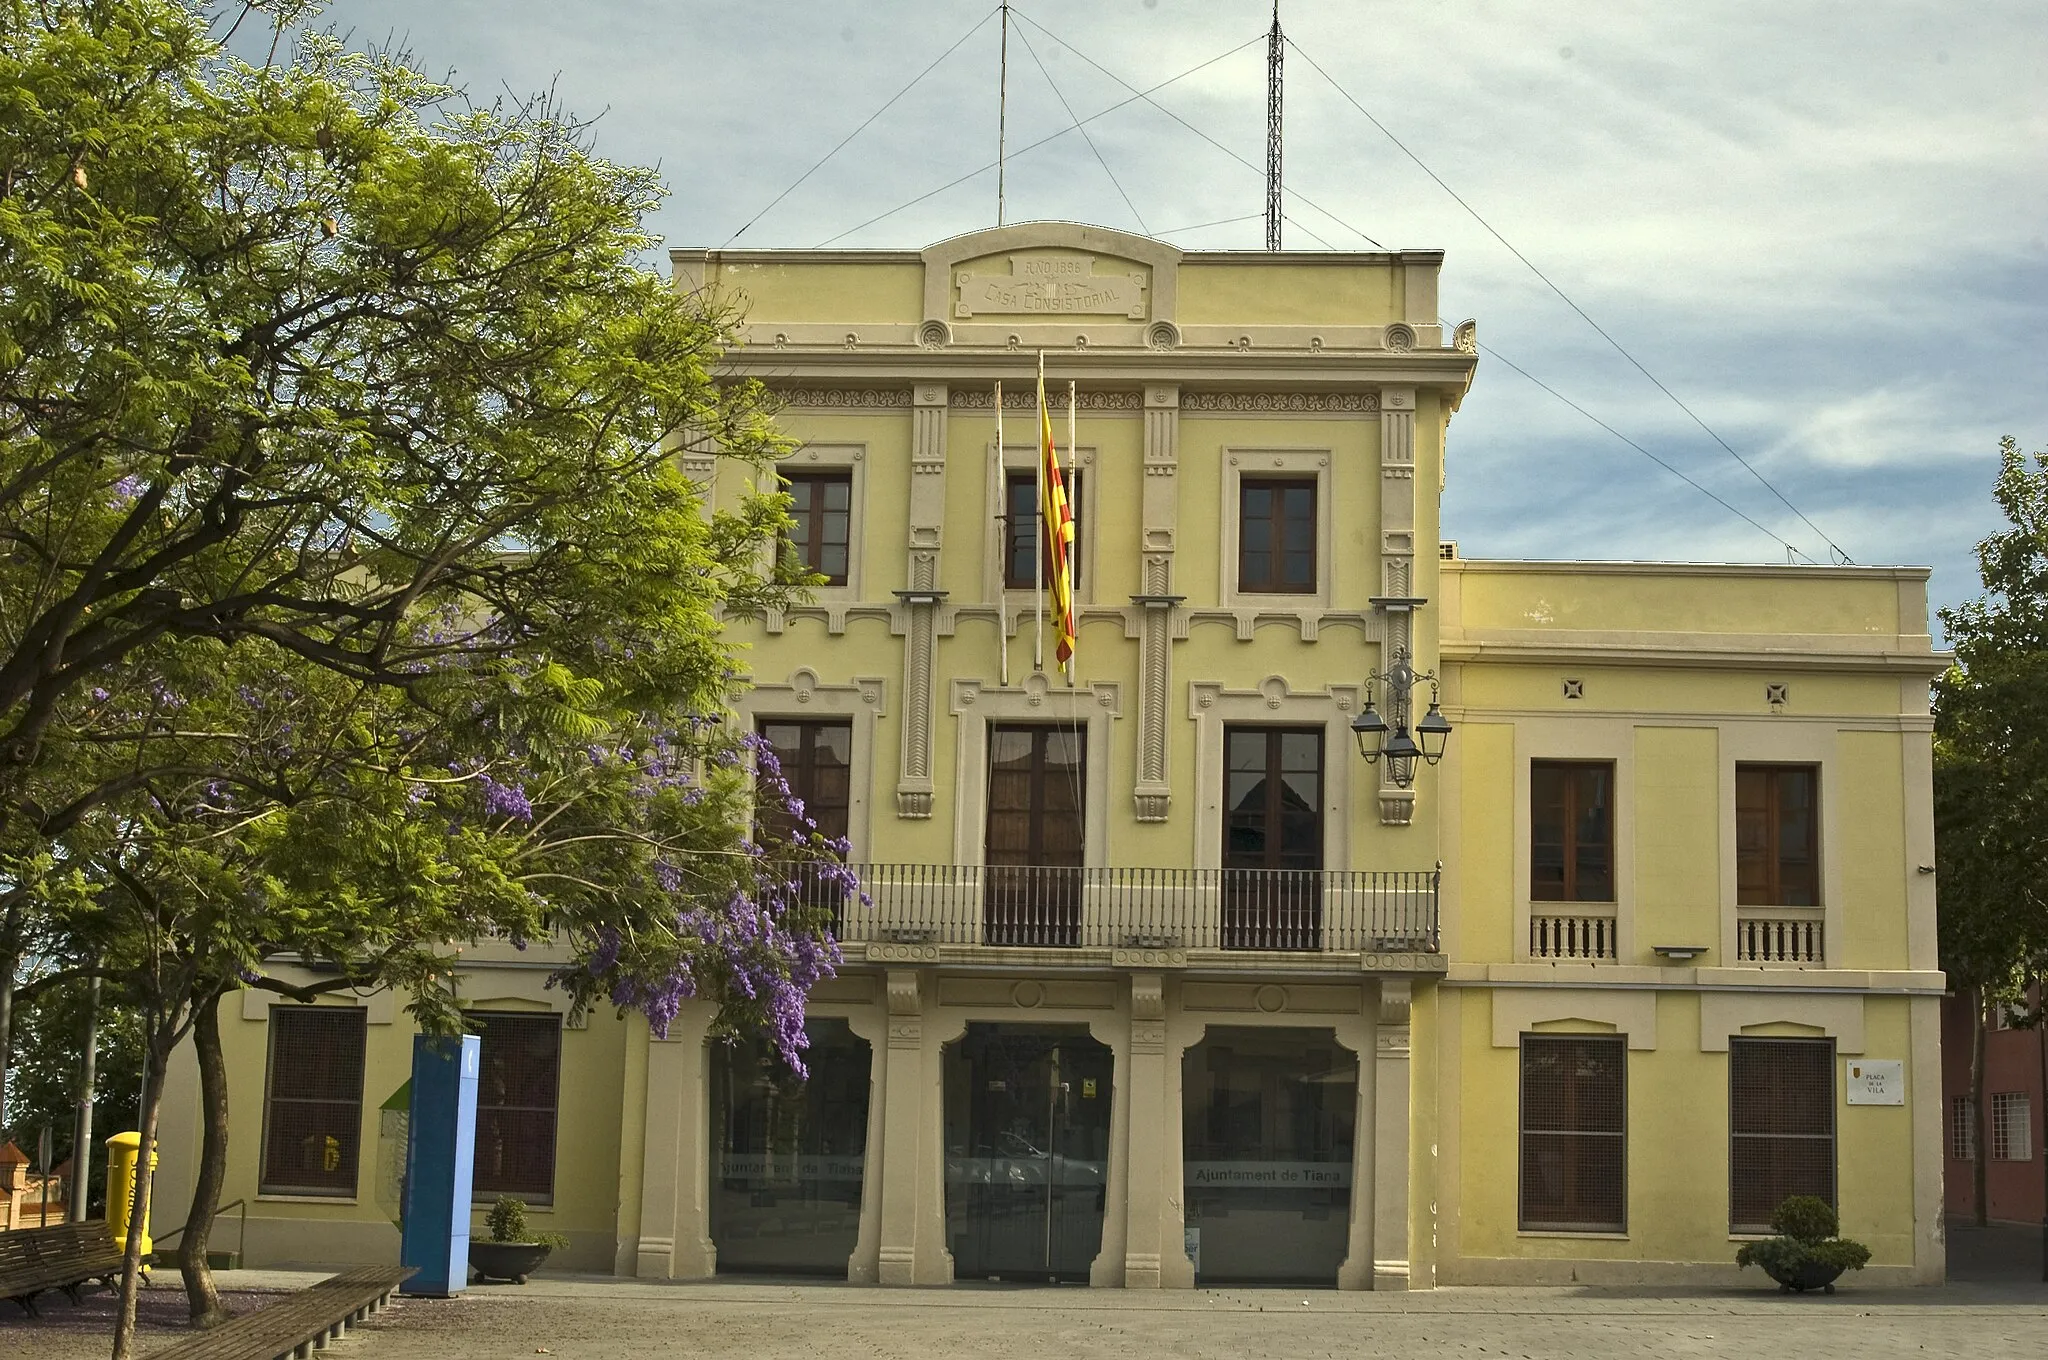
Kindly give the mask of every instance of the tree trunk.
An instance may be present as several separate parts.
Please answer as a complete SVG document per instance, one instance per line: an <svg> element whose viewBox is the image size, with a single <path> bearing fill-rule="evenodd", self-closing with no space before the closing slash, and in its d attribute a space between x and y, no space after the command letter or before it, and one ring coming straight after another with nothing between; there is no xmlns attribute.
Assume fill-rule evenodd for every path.
<svg viewBox="0 0 2048 1360"><path fill-rule="evenodd" d="M203 1124L203 1138L195 1187L179 1249L179 1265L187 1296L193 1326L208 1329L227 1320L230 1315L219 1298L208 1260L210 1237L224 1181L228 1146L228 1101L227 1076L221 1044L218 1013L221 995L200 1002L194 1013L192 1038L198 1065Z"/></svg>
<svg viewBox="0 0 2048 1360"><path fill-rule="evenodd" d="M1980 989L1973 996L1973 1037L1971 1080L1973 1158L1974 1222L1980 1228L1988 1226L1988 1160L1990 1155L1989 1114L1985 1097L1988 1001L1986 992Z"/></svg>
<svg viewBox="0 0 2048 1360"><path fill-rule="evenodd" d="M81 1046L81 1059L74 1122L70 1218L75 1222L87 1218L90 1195L93 1138L93 1106L95 1098L98 1032L102 985L100 977L96 973L88 982L86 1024Z"/></svg>
<svg viewBox="0 0 2048 1360"><path fill-rule="evenodd" d="M119 1305L110 1360L133 1360L136 1318L142 1268L141 1242L150 1202L151 1177L149 1173L155 1147L163 1074L168 1058L169 1041L176 1032L174 1024L150 1032L144 1052L149 1066L144 1079L138 1123L140 1139L119 1289Z"/></svg>

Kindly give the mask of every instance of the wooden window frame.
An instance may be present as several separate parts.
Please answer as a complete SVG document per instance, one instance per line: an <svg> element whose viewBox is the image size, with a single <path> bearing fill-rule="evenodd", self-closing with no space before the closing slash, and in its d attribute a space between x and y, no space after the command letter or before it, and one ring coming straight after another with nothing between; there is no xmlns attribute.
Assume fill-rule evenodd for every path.
<svg viewBox="0 0 2048 1360"><path fill-rule="evenodd" d="M806 803L806 811L817 824L822 835L850 838L853 791L853 724L851 718L801 718L788 716L756 715L755 733L766 743L768 729L777 726L798 728L799 734L798 757L794 766L781 748L774 748L792 793ZM846 763L847 787L843 801L835 805L818 801L814 777L818 767L817 757L819 732L827 727L845 730L848 754ZM835 830L816 814L821 807L838 813L839 828Z"/></svg>
<svg viewBox="0 0 2048 1360"><path fill-rule="evenodd" d="M1738 907L1823 907L1825 900L1821 835L1821 767L1814 762L1738 762L1735 767L1735 870ZM1811 879L1810 901L1798 902L1787 901L1785 848L1780 839L1783 776L1800 775L1810 780L1807 857ZM1742 788L1745 773L1767 775L1765 804L1761 810L1765 828L1766 845L1763 852L1764 880L1762 889L1745 889L1743 837L1744 806Z"/></svg>
<svg viewBox="0 0 2048 1360"><path fill-rule="evenodd" d="M1616 791L1618 787L1618 771L1614 760L1542 759L1530 760L1529 893L1530 902L1556 902L1617 904L1619 893L1618 850L1616 839ZM1537 835L1541 804L1536 790L1539 772L1577 773L1598 770L1606 774L1605 809L1608 891L1605 896L1588 896L1580 891L1578 844L1580 786L1575 778L1568 781L1565 788L1562 846L1564 880L1558 896L1546 895L1550 885L1538 883Z"/></svg>
<svg viewBox="0 0 2048 1360"><path fill-rule="evenodd" d="M1316 595L1323 567L1319 529L1321 486L1317 476L1240 476L1237 481L1237 593L1248 595ZM1267 519L1274 529L1273 546L1269 551L1269 574L1261 581L1247 575L1246 525L1250 522L1245 506L1249 493L1260 491L1306 490L1310 498L1306 520L1309 533L1309 579L1303 584L1287 584L1279 563L1287 518L1279 508L1281 502L1276 498L1274 511Z"/></svg>
<svg viewBox="0 0 2048 1360"><path fill-rule="evenodd" d="M1839 1168L1840 1126L1835 1078L1836 1056L1834 1038L1788 1038L1729 1036L1729 1225L1731 1234L1740 1235L1769 1233L1769 1218L1777 1203L1762 1207L1761 1218L1742 1218L1738 1180L1744 1163L1739 1154L1745 1143L1827 1142L1827 1194L1815 1194L1831 1205L1839 1204L1840 1182ZM1739 1087L1745 1061L1764 1062L1794 1049L1824 1055L1814 1070L1827 1074L1828 1094L1823 1106L1827 1113L1827 1132L1744 1129L1744 1112L1760 1108L1769 1114L1781 1114L1784 1104L1765 1095L1745 1094ZM1814 1194L1820 1187L1798 1186L1785 1190L1784 1194Z"/></svg>
<svg viewBox="0 0 2048 1360"><path fill-rule="evenodd" d="M1014 512L1019 487L1030 487L1032 509L1028 520L1030 537L1038 542L1041 563L1049 583L1051 570L1047 543L1039 531L1043 510L1038 494L1037 468L1005 468L1002 481L1002 543L1001 572L1005 590L1033 590L1038 581L1028 570L1020 576L1014 571L1019 553L1025 551L1023 528ZM1072 584L1078 602L1084 567L1084 469L1061 469L1073 520L1075 535L1069 558Z"/></svg>
<svg viewBox="0 0 2048 1360"><path fill-rule="evenodd" d="M1517 1069L1518 1117L1517 1178L1518 1229L1523 1232L1568 1234L1625 1235L1628 1230L1628 1049L1625 1035L1553 1034L1522 1034ZM1596 1045L1613 1049L1619 1088L1613 1097L1621 1116L1619 1129L1534 1129L1530 1128L1529 1065L1532 1052L1550 1046L1564 1047L1572 1045ZM1620 1147L1615 1171L1620 1181L1613 1196L1620 1215L1617 1220L1531 1218L1527 1172L1533 1137L1558 1141L1565 1149L1566 1178L1585 1166L1573 1153L1599 1145L1586 1140L1612 1140Z"/></svg>
<svg viewBox="0 0 2048 1360"><path fill-rule="evenodd" d="M509 1028L530 1026L537 1029L544 1023L551 1027L555 1044L552 1100L546 1106L487 1102L481 1079L479 1083L472 1174L473 1202L488 1203L501 1194L512 1194L533 1205L553 1205L560 1157L560 1113L563 1058L562 1025L559 1013L479 1009L465 1012L465 1020L480 1024L480 1072L489 1067L491 1042L490 1025L510 1021ZM491 1182L481 1166L487 1115L508 1111L525 1114L545 1112L548 1117L550 1147L546 1183Z"/></svg>
<svg viewBox="0 0 2048 1360"><path fill-rule="evenodd" d="M259 1155L259 1195L351 1200L359 1197L362 1156L362 1109L367 1059L367 1010L358 1006L311 1006L294 1004L271 1006L268 1026L262 1140ZM280 1104L350 1106L354 1111L355 1140L338 1154L347 1166L337 1168L336 1177L346 1171L348 1184L314 1185L296 1183L272 1167L272 1137ZM280 1096L276 1091L280 1040L299 1037L291 1032L305 1025L354 1026L357 1049L353 1099ZM291 1059L292 1067L308 1060L302 1054Z"/></svg>
<svg viewBox="0 0 2048 1360"><path fill-rule="evenodd" d="M854 546L853 524L855 516L853 471L845 468L807 469L799 471L781 470L779 475L784 488L792 494L799 484L820 488L840 484L846 488L845 535L842 546L846 554L846 569L836 575L823 571L819 566L823 550L829 544L824 532L827 518L838 513L818 508L803 512L809 516L808 532L799 538L795 532L799 525L793 525L786 538L795 548L799 558L809 571L824 577L826 586L845 587L851 578Z"/></svg>
<svg viewBox="0 0 2048 1360"><path fill-rule="evenodd" d="M1220 865L1227 869L1284 869L1290 867L1270 863L1274 856L1273 841L1277 834L1283 770L1281 738L1288 735L1311 735L1317 743L1316 865L1305 867L1307 871L1319 871L1326 866L1327 812L1329 776L1327 732L1323 725L1226 723L1223 729L1223 778L1225 782ZM1231 775L1230 745L1233 734L1256 733L1266 737L1266 805L1263 812L1269 836L1264 864L1254 866L1231 863L1230 838L1234 809L1228 802L1228 788Z"/></svg>
<svg viewBox="0 0 2048 1360"><path fill-rule="evenodd" d="M1027 811L1026 856L1035 856L1020 865L995 867L1037 867L1080 868L1085 862L1087 839L1088 779L1088 731L1085 724L1075 723L991 721L988 730L989 755L987 763L992 782L995 766L994 750L998 735L1009 732L1029 732L1033 736L1031 800ZM1073 865L1045 865L1043 858L1044 823L1047 810L1042 794L1047 785L1046 740L1054 732L1065 732L1075 744L1077 756L1073 777L1079 788L1078 806L1074 810L1080 832L1079 850ZM984 862L993 865L992 820L998 814L991 796L983 810Z"/></svg>

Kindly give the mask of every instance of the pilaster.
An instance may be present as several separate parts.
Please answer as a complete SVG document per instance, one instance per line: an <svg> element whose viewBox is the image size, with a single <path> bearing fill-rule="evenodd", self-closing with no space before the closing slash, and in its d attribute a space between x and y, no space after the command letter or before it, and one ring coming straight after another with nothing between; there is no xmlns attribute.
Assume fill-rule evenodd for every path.
<svg viewBox="0 0 2048 1360"><path fill-rule="evenodd" d="M1358 1072L1354 1128L1354 1157L1347 1255L1338 1272L1339 1290L1367 1290L1380 1288L1376 1242L1380 1228L1377 1209L1379 1173L1378 1100L1379 997L1375 989L1369 989L1364 1012L1364 1027L1357 1046Z"/></svg>
<svg viewBox="0 0 2048 1360"><path fill-rule="evenodd" d="M1411 596L1415 582L1414 559L1416 548L1415 421L1415 389L1388 387L1380 392L1380 513L1381 595L1398 598ZM1409 825L1413 818L1414 792L1394 785L1391 760L1378 764L1380 779L1378 794L1380 823L1387 825ZM1404 650L1412 656L1412 618L1406 611L1389 611L1384 618L1385 629L1381 663L1382 670Z"/></svg>
<svg viewBox="0 0 2048 1360"><path fill-rule="evenodd" d="M1170 1159L1161 1143L1178 1120L1167 1119L1166 1029L1162 977L1156 973L1133 973L1130 977L1130 1033L1127 1089L1116 1094L1128 1109L1129 1151L1124 1285L1128 1288L1159 1288L1162 1284L1162 1260L1169 1243L1178 1252L1179 1213L1172 1213L1165 1175Z"/></svg>
<svg viewBox="0 0 2048 1360"><path fill-rule="evenodd" d="M1144 394L1144 486L1142 498L1140 543L1143 620L1139 637L1139 731L1134 789L1135 814L1138 821L1157 822L1168 819L1170 802L1167 760L1167 719L1171 678L1172 617L1177 607L1173 571L1178 508L1178 448L1179 388L1175 384L1147 385Z"/></svg>
<svg viewBox="0 0 2048 1360"><path fill-rule="evenodd" d="M935 655L940 555L943 544L948 388L942 384L918 384L913 393L913 421L907 543L908 557L906 588L902 595L904 650L904 707L897 809L901 818L930 818L933 800L932 745Z"/></svg>
<svg viewBox="0 0 2048 1360"><path fill-rule="evenodd" d="M709 1166L711 1154L707 1101L706 1042L710 1008L691 1005L675 1018L667 1037L650 1041L647 1056L647 1090L640 1225L634 1274L644 1279L701 1279L716 1274L716 1249L709 1232Z"/></svg>
<svg viewBox="0 0 2048 1360"><path fill-rule="evenodd" d="M1409 1226L1410 1016L1413 985L1405 979L1382 980L1373 1047L1376 1053L1369 1067L1362 1063L1360 1088L1364 1088L1369 1071L1374 1077L1376 1109L1372 1112L1375 1150L1370 1180L1373 1199L1373 1290L1406 1290L1410 1287Z"/></svg>

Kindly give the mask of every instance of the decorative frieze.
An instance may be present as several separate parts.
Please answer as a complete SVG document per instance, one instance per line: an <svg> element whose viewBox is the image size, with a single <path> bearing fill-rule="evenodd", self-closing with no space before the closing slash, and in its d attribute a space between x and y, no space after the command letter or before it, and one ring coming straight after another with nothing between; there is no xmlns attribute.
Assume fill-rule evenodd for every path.
<svg viewBox="0 0 2048 1360"><path fill-rule="evenodd" d="M1136 411L1142 407L1141 393L1133 391L1099 391L1081 390L1077 394L1077 411ZM965 410L993 410L993 390L988 387L954 389L949 400L953 408ZM1035 410L1037 403L1035 383L1020 381L1007 387L1003 395L1004 410ZM1047 402L1049 410L1065 411L1068 394L1064 383L1056 385L1048 381Z"/></svg>
<svg viewBox="0 0 2048 1360"><path fill-rule="evenodd" d="M1181 396L1180 409L1193 412L1293 413L1361 413L1380 410L1379 394L1371 392L1292 393L1278 392L1185 392Z"/></svg>
<svg viewBox="0 0 2048 1360"><path fill-rule="evenodd" d="M775 394L786 407L838 409L907 409L913 405L913 390L909 388L853 389L794 388L777 390Z"/></svg>

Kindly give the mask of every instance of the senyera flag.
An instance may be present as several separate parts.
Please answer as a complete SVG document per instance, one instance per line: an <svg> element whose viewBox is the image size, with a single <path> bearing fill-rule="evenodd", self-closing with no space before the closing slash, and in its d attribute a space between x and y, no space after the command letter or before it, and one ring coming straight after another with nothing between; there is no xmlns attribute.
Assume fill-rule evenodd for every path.
<svg viewBox="0 0 2048 1360"><path fill-rule="evenodd" d="M1038 383L1041 459L1038 478L1041 504L1041 524L1046 525L1044 563L1055 624L1055 659L1063 666L1074 656L1076 637L1070 558L1075 534L1074 522L1055 450L1053 432L1041 368Z"/></svg>

